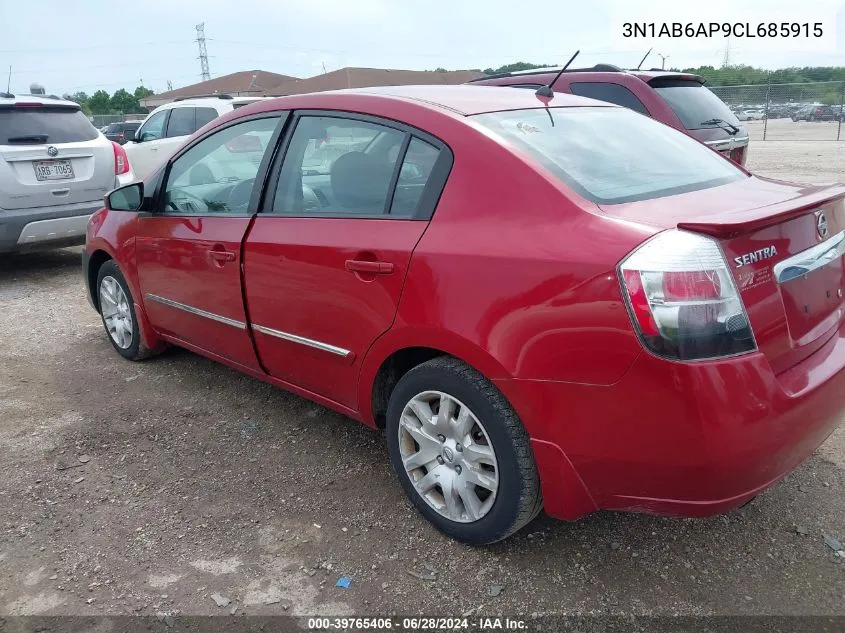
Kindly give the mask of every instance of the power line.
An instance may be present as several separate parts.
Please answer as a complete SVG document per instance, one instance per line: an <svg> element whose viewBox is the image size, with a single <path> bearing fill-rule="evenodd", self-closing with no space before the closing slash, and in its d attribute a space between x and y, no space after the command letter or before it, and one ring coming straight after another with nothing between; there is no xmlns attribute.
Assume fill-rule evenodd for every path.
<svg viewBox="0 0 845 633"><path fill-rule="evenodd" d="M196 26L198 49L199 47L199 57L201 65L201 72L203 81L207 81L211 78L208 65L208 57L206 47L206 40L204 32L204 22Z"/></svg>
<svg viewBox="0 0 845 633"><path fill-rule="evenodd" d="M65 48L43 49L8 49L0 50L0 53L21 53L19 54L34 53L65 52L76 52L88 50L94 50L119 47L120 49L144 47L148 47L152 46L156 47L171 44L185 44L189 40L172 40L168 41L159 41L135 43L134 44L121 42L118 44L109 44L89 46L76 46Z"/></svg>

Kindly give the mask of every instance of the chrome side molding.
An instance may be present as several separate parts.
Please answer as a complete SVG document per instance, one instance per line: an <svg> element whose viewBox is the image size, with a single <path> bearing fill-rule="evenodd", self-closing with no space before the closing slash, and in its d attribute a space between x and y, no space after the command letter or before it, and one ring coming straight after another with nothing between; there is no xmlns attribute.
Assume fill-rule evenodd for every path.
<svg viewBox="0 0 845 633"><path fill-rule="evenodd" d="M239 329L246 329L246 324L240 321L219 315L163 297L153 294L147 293L145 296L146 299L196 315L210 319Z"/></svg>
<svg viewBox="0 0 845 633"><path fill-rule="evenodd" d="M253 329L264 334L324 351L346 358L351 354L351 351L335 346L289 333L258 325L252 324Z"/></svg>
<svg viewBox="0 0 845 633"><path fill-rule="evenodd" d="M799 278L832 262L839 258L845 256L845 231L841 231L825 241L777 263L773 268L774 274L778 283L782 284L794 279Z"/></svg>
<svg viewBox="0 0 845 633"><path fill-rule="evenodd" d="M352 352L343 348L293 334L258 325L253 324L252 329L261 333L324 351L346 358L350 356ZM146 293L145 299L152 301L225 324L243 330L247 328L246 323L216 314L154 294Z"/></svg>

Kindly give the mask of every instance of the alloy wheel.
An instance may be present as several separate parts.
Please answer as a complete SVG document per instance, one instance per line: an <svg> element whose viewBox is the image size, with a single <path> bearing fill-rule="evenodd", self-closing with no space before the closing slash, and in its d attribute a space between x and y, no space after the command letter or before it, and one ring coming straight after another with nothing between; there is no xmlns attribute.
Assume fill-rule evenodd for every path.
<svg viewBox="0 0 845 633"><path fill-rule="evenodd" d="M107 330L115 345L122 349L128 349L132 343L133 337L133 321L128 299L120 284L114 277L106 276L101 281L99 291L101 313Z"/></svg>

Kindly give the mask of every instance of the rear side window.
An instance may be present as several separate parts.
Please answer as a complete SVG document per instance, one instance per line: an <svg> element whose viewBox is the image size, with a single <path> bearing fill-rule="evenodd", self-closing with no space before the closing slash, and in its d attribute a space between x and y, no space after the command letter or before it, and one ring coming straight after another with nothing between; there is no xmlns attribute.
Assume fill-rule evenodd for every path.
<svg viewBox="0 0 845 633"><path fill-rule="evenodd" d="M196 112L195 131L201 128L205 125L218 117L217 109L206 107L199 107L195 109Z"/></svg>
<svg viewBox="0 0 845 633"><path fill-rule="evenodd" d="M414 137L410 142L401 166L390 211L393 216L414 217L425 189L440 153L439 149L424 141Z"/></svg>
<svg viewBox="0 0 845 633"><path fill-rule="evenodd" d="M746 178L745 173L688 135L626 109L601 107L536 109L485 114L474 117L520 152L540 163L583 197L593 202L611 204L656 198L718 186Z"/></svg>
<svg viewBox="0 0 845 633"><path fill-rule="evenodd" d="M579 82L570 84L570 89L573 94L619 105L648 116L649 112L641 101L627 88L619 84L599 82Z"/></svg>
<svg viewBox="0 0 845 633"><path fill-rule="evenodd" d="M167 137L174 137L190 135L196 130L195 121L195 108L191 107L177 107L172 109L170 117L167 126Z"/></svg>
<svg viewBox="0 0 845 633"><path fill-rule="evenodd" d="M0 108L0 144L55 144L90 141L97 138L99 133L79 109L48 107L10 108Z"/></svg>
<svg viewBox="0 0 845 633"><path fill-rule="evenodd" d="M679 118L686 129L691 130L717 127L713 121L717 119L739 127L739 121L726 104L707 88L695 81L681 80L657 80L649 83L668 104Z"/></svg>

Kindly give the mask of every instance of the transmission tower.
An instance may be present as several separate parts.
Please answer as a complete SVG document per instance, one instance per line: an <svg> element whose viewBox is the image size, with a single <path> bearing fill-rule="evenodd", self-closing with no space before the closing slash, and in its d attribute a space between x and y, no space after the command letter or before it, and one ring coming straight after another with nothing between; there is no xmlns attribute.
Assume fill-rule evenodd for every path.
<svg viewBox="0 0 845 633"><path fill-rule="evenodd" d="M199 49L199 58L201 65L201 72L203 81L211 80L208 63L208 57L206 47L206 41L204 33L204 23L196 25L197 37L197 41Z"/></svg>
<svg viewBox="0 0 845 633"><path fill-rule="evenodd" d="M729 37L727 37L724 52L722 64L722 68L726 68L730 66L730 56L731 52L730 41Z"/></svg>

